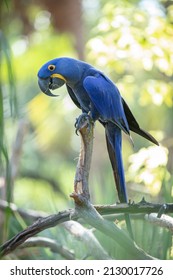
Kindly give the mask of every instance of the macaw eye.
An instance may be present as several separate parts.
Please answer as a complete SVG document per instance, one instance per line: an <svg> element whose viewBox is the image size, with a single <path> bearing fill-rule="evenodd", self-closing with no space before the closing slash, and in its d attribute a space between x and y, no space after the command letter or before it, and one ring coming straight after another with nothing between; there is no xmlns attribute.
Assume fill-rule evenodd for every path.
<svg viewBox="0 0 173 280"><path fill-rule="evenodd" d="M52 71L56 68L55 65L49 65L48 68L51 72Z"/></svg>

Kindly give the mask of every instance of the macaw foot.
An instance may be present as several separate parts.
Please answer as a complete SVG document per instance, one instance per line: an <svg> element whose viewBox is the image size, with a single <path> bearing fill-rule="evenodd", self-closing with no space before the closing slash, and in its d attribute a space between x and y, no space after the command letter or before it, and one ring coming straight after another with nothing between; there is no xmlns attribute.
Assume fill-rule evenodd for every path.
<svg viewBox="0 0 173 280"><path fill-rule="evenodd" d="M76 130L75 131L78 136L78 131L82 128L87 125L88 132L90 132L91 128L91 125L94 123L93 120L90 115L86 113L82 113L76 120L75 125Z"/></svg>

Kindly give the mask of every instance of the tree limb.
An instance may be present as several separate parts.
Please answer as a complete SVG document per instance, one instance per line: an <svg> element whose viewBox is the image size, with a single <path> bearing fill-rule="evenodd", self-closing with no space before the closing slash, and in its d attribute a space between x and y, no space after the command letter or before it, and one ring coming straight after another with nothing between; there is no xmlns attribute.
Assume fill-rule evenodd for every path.
<svg viewBox="0 0 173 280"><path fill-rule="evenodd" d="M71 196L75 202L75 209L69 210L53 215L39 219L34 223L1 246L0 249L1 255L7 254L16 248L20 245L26 240L32 236L48 228L53 227L65 221L72 220L76 220L79 218L83 218L85 222L86 222L93 227L104 233L105 235L113 240L123 248L128 258L133 259L153 259L153 257L144 252L141 248L140 249L132 239L121 229L117 225L112 222L105 220L98 212L90 202L90 198L88 182L90 166L91 158L92 154L93 136L93 123L90 123L90 129L88 129L88 123L83 123L79 130L81 137L81 150L76 172L74 187L74 191Z"/></svg>
<svg viewBox="0 0 173 280"><path fill-rule="evenodd" d="M159 213L160 209L164 206L160 203L150 203L143 200L142 201L138 203L126 204L125 203L110 205L93 205L94 207L100 215L104 216L105 215L122 214L127 213L137 215L138 214L142 214ZM13 214L18 213L22 218L32 220L34 221L42 217L46 217L48 214L42 211L37 211L30 209L25 210L16 206L14 203L8 203L7 201L3 200L0 199L0 211L8 211L10 210ZM173 213L173 203L166 203L166 208L164 212L165 213ZM118 219L119 215L115 217ZM133 219L133 215L131 216ZM139 216L142 217L144 216Z"/></svg>
<svg viewBox="0 0 173 280"><path fill-rule="evenodd" d="M73 253L63 246L56 241L49 238L41 237L32 237L27 240L18 247L20 249L34 247L41 247L48 248L54 253L60 254L62 257L68 260L75 260L74 253Z"/></svg>
<svg viewBox="0 0 173 280"><path fill-rule="evenodd" d="M87 118L86 123L84 118L84 122L78 123L78 129L80 133L81 139L81 150L76 171L75 181L74 188L74 192L71 196L75 202L75 209L79 217L81 217L89 224L97 229L101 231L118 243L125 251L129 253L130 258L135 259L154 259L146 253L136 245L134 241L122 230L118 226L111 222L104 219L96 210L90 202L89 198L90 198L88 182L92 152L93 144L93 131L94 125L91 119L89 123Z"/></svg>
<svg viewBox="0 0 173 280"><path fill-rule="evenodd" d="M77 119L78 125L77 123L78 129L76 129L80 132L81 140L81 144L79 157L78 162L76 169L76 172L74 182L74 192L71 196L74 200L76 204L76 205L81 204L83 200L86 202L90 200L89 186L88 182L89 178L90 167L92 155L93 145L93 129L94 125L91 121L90 119L83 117L82 118L83 114Z"/></svg>
<svg viewBox="0 0 173 280"><path fill-rule="evenodd" d="M146 221L147 221L152 224L157 226L167 228L172 234L173 232L173 218L169 216L164 214L159 218L158 219L158 215L156 213L152 213L148 215L145 215L145 217Z"/></svg>
<svg viewBox="0 0 173 280"><path fill-rule="evenodd" d="M80 217L81 217L89 224L103 233L108 237L109 237L119 244L124 250L125 253L127 258L134 259L153 259L153 257L144 252L141 248L139 248L133 240L121 229L114 223L104 219L95 209L91 204L86 205L88 206L78 206L78 212L80 212Z"/></svg>
<svg viewBox="0 0 173 280"><path fill-rule="evenodd" d="M108 255L107 253L96 238L92 232L92 231L85 228L82 225L75 221L69 221L64 223L63 222L63 227L66 229L74 236L84 244L85 244L86 248L86 255L92 256L95 259L99 260L104 259L102 260L111 259Z"/></svg>
<svg viewBox="0 0 173 280"><path fill-rule="evenodd" d="M17 247L23 243L29 238L35 235L44 230L55 226L63 222L73 219L75 220L77 218L74 210L67 210L69 211L60 212L57 214L42 218L39 219L31 225L6 242L1 246L0 247L0 255L3 256L4 256L9 253L16 249Z"/></svg>
<svg viewBox="0 0 173 280"><path fill-rule="evenodd" d="M164 213L173 213L173 203L153 203L147 202L143 199L138 203L131 203L127 204L125 203L110 205L96 205L94 206L97 211L102 215L106 215L118 213L130 213L130 214L151 213L156 212L154 213L159 213L160 209L162 209L164 205L165 206Z"/></svg>

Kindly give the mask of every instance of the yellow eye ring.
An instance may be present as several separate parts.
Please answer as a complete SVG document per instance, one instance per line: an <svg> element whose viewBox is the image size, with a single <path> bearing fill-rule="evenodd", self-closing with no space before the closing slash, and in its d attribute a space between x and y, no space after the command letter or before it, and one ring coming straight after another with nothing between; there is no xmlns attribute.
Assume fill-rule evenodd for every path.
<svg viewBox="0 0 173 280"><path fill-rule="evenodd" d="M56 67L54 66L56 65L49 65L48 68L50 71L54 71Z"/></svg>

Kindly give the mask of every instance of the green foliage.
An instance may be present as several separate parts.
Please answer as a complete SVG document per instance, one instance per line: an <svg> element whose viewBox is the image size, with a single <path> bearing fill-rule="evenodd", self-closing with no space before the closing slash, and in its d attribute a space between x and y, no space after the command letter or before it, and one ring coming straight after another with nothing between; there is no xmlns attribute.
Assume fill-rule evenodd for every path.
<svg viewBox="0 0 173 280"><path fill-rule="evenodd" d="M1 177L3 174L5 177L5 182L7 190L6 191L7 200L10 201L11 199L11 187L10 189L11 181L11 170L9 160L9 154L8 149L6 144L5 125L5 119L4 121L6 111L10 108L10 116L14 119L17 115L17 101L15 83L12 64L12 57L10 49L10 47L6 38L2 31L0 31L0 58L1 62L4 58L4 64L0 66L0 135L1 133L0 142L0 169L2 173L0 173ZM7 87L5 88L4 89L3 84L2 75L4 68L6 68L8 74L8 78Z"/></svg>
<svg viewBox="0 0 173 280"><path fill-rule="evenodd" d="M169 17L166 17L161 10L155 15L147 11L139 5L135 5L130 1L122 1L120 5L116 5L115 1L107 1L102 10L102 16L99 21L97 26L93 29L93 38L90 39L87 44L89 60L109 74L118 86L123 96L130 106L140 124L145 129L150 131L161 142L168 137L173 134L173 129L171 119L173 105L172 80L173 69L172 66L173 49L172 40L172 22ZM130 165L128 169L127 176L128 181L135 182L139 184L144 183L145 187L148 186L151 194L159 195L163 180L170 181L171 177L167 169L167 159L164 164L159 163L159 154L163 160L164 158L162 147L150 147L141 150L131 157ZM147 142L134 136L135 149L147 144ZM153 160L158 161L158 165L151 169L147 164L148 158L148 154ZM128 148L125 143L126 154L129 156ZM166 154L170 152L169 146ZM159 114L159 123L157 116ZM134 165L136 169L134 173Z"/></svg>
<svg viewBox="0 0 173 280"><path fill-rule="evenodd" d="M149 188L149 191L151 195L158 195L161 189L163 182L168 182L170 179L170 175L166 168L168 157L168 151L166 148L160 147L149 147L148 149L144 148L140 149L137 153L130 156L129 158L130 164L129 168L128 173L131 178L130 180L134 182L139 184L143 183L145 186L145 188Z"/></svg>
<svg viewBox="0 0 173 280"><path fill-rule="evenodd" d="M117 83L123 95L135 111L133 99L136 99L139 105L143 107L150 107L152 111L153 106L159 106L160 115L166 113L161 106L162 104L172 108L173 103L172 86L172 74L173 70L172 65L172 52L173 48L172 43L172 23L164 16L154 16L140 8L139 6L135 7L132 3L128 3L123 1L117 6L114 1L109 1L104 7L102 11L102 16L97 26L94 30L93 38L88 41L89 59L107 72ZM145 117L144 127L148 123L156 127L155 119L151 117L149 112ZM169 129L173 130L168 123Z"/></svg>

